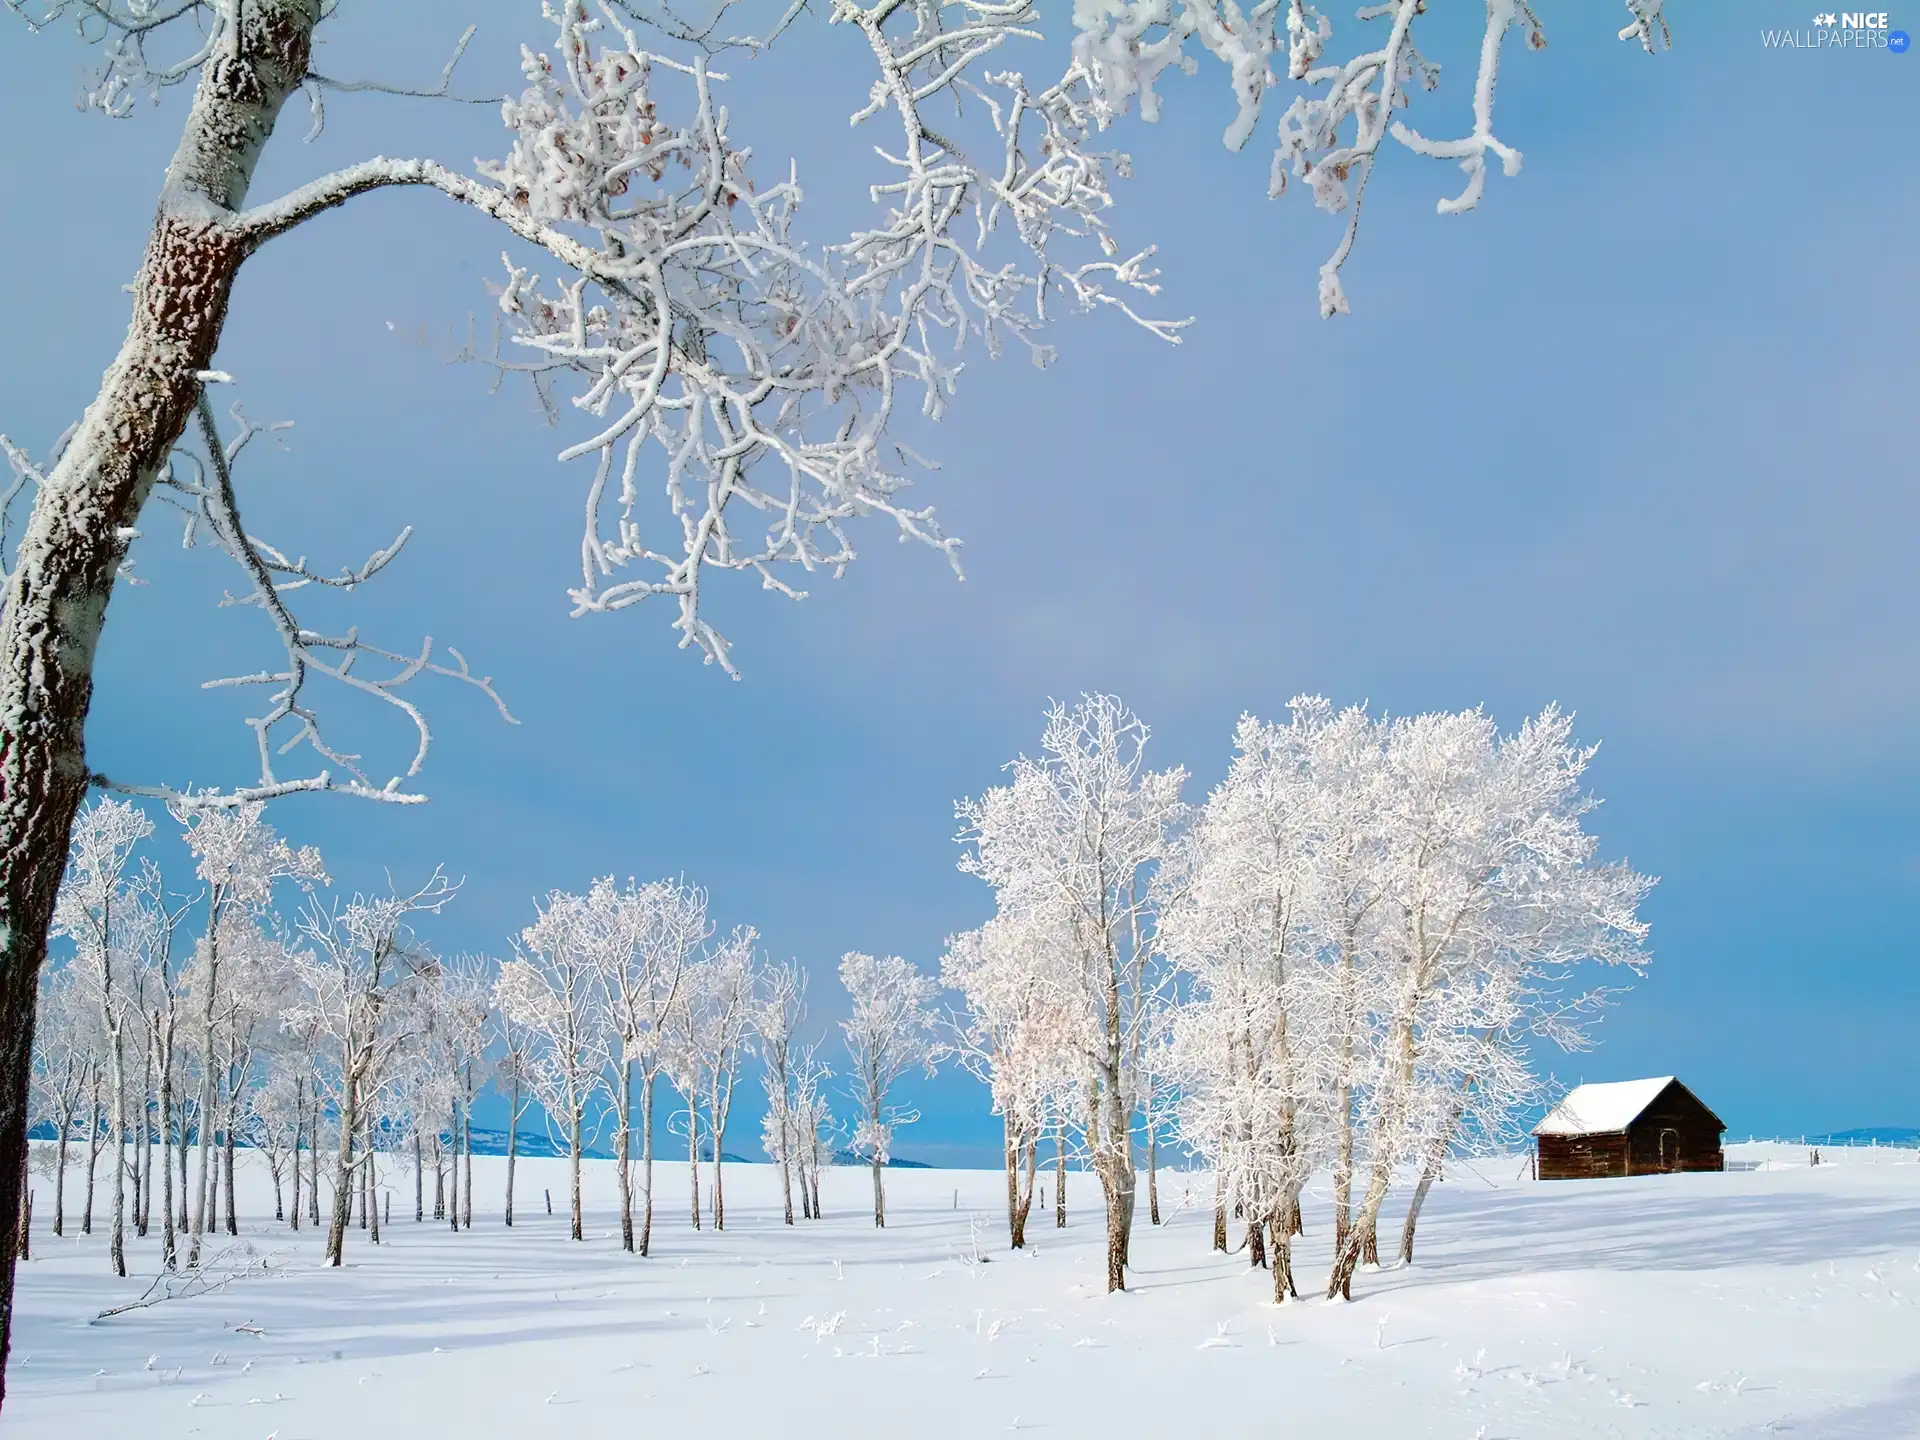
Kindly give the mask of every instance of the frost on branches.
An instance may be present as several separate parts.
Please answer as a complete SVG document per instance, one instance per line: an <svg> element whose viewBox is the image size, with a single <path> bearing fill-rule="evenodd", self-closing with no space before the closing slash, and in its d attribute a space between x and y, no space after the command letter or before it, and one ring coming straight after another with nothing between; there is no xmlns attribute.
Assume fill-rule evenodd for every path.
<svg viewBox="0 0 1920 1440"><path fill-rule="evenodd" d="M1378 1263L1377 1225L1396 1180L1415 1175L1399 1255L1410 1262L1420 1207L1448 1155L1497 1149L1512 1141L1514 1117L1540 1093L1528 1046L1538 1040L1577 1050L1609 991L1575 983L1580 966L1640 968L1646 927L1636 912L1652 882L1623 865L1600 862L1582 822L1595 803L1580 787L1593 750L1570 743L1571 719L1551 708L1504 737L1480 710L1389 719L1303 697L1286 725L1243 718L1227 778L1191 818L1178 799L1184 770L1147 771L1144 726L1115 698L1099 696L1049 710L1040 757L1014 761L1010 783L960 806L968 869L994 885L998 913L985 927L950 939L942 978L964 998L952 1048L988 1083L1005 1128L1010 1241L1022 1245L1038 1135L1050 1112L1069 1117L1107 1199L1109 1288L1123 1287L1141 1150L1151 1155L1169 1118L1183 1147L1207 1160L1216 1180L1215 1246L1225 1249L1228 1213L1242 1217L1249 1261L1269 1267L1276 1302L1298 1296L1290 1249L1313 1177L1330 1176L1335 1257L1327 1294L1348 1297L1359 1265Z"/></svg>
<svg viewBox="0 0 1920 1440"><path fill-rule="evenodd" d="M937 418L955 387L969 338L996 355L1011 344L1045 365L1052 350L1037 337L1054 312L1110 306L1168 340L1179 328L1134 308L1157 291L1147 249L1124 253L1108 229L1111 175L1125 173L1126 157L1089 150L1092 93L1078 64L1049 86L985 65L1011 41L1032 38L1028 5L836 3L830 19L860 32L879 74L854 123L885 126L875 223L842 240L808 241L796 224L802 193L795 169L755 180L750 149L735 142L719 92L726 80L698 53L685 63L647 50L610 7L558 6L559 40L552 53L524 52L528 89L502 111L515 143L505 160L480 168L514 212L590 245L591 263L550 284L512 263L498 302L510 348L502 367L575 383L572 405L597 420L596 432L562 453L592 463L575 612L614 610L654 595L674 597L682 640L731 671L727 644L699 610L708 571L751 570L768 589L796 596L783 571L840 573L855 556L846 523L872 515L957 560L957 543L905 495L918 460L891 430L902 397ZM671 525L651 519L647 491L663 475Z"/></svg>
<svg viewBox="0 0 1920 1440"><path fill-rule="evenodd" d="M850 1002L851 1014L841 1025L848 1057L850 1086L859 1114L853 1138L853 1151L867 1155L871 1171L875 1227L886 1224L884 1173L896 1129L918 1120L918 1112L895 1104L892 1091L900 1078L919 1066L932 1075L937 1052L932 1004L938 985L902 957L851 953L843 957L838 972Z"/></svg>
<svg viewBox="0 0 1920 1440"><path fill-rule="evenodd" d="M1350 310L1340 274L1354 247L1365 191L1383 140L1388 138L1419 156L1456 161L1467 178L1461 190L1435 206L1445 216L1475 209L1483 193L1489 155L1508 177L1518 174L1523 156L1494 133L1493 110L1501 57L1509 32L1518 30L1528 48L1545 49L1546 35L1527 0L1487 0L1472 103L1472 129L1456 139L1431 139L1397 118L1418 91L1433 92L1440 84L1440 67L1420 54L1414 31L1430 10L1426 0L1395 0L1358 7L1353 16L1369 35L1344 62L1329 59L1334 30L1331 20L1303 0L1261 0L1244 11L1235 0L1074 0L1075 54L1091 81L1102 127L1137 104L1143 120L1159 120L1163 102L1155 86L1168 68L1190 75L1199 68L1187 45L1192 40L1226 67L1236 110L1222 137L1228 149L1239 151L1252 139L1266 106L1268 89L1298 87L1278 121L1268 189L1275 199L1286 191L1290 175L1307 183L1317 208L1348 217L1334 252L1320 269L1319 300L1323 317ZM1649 54L1669 41L1661 0L1625 0L1631 19L1619 38L1639 41Z"/></svg>
<svg viewBox="0 0 1920 1440"><path fill-rule="evenodd" d="M1056 703L1048 712L1039 756L1013 762L1010 783L957 806L968 851L961 866L994 887L999 917L1042 927L1058 939L1042 951L1051 1032L1061 1038L1075 1088L1063 1110L1072 1114L1105 1197L1108 1290L1123 1288L1136 1195L1134 1133L1145 1097L1144 1053L1164 1023L1171 979L1154 935L1162 898L1153 882L1184 814L1179 796L1185 770L1149 771L1144 762L1149 730L1123 703L1111 696L1091 696L1071 707Z"/></svg>
<svg viewBox="0 0 1920 1440"><path fill-rule="evenodd" d="M1577 1048L1603 992L1567 988L1578 963L1639 967L1646 928L1634 912L1652 882L1621 865L1599 864L1582 820L1594 803L1579 787L1593 750L1569 744L1570 719L1551 709L1504 738L1480 711L1386 719L1298 699L1288 725L1242 720L1233 764L1186 841L1186 887L1162 926L1171 957L1193 977L1193 993L1174 1018L1182 1138L1214 1164L1226 1202L1247 1217L1249 1253L1270 1250L1275 1301L1297 1296L1289 1258L1305 1185L1317 1170L1332 1169L1336 1254L1327 1294L1349 1297L1355 1268L1377 1261L1376 1224L1397 1174L1412 1166L1420 1180L1403 1235L1402 1259L1410 1259L1419 1204L1451 1150L1497 1147L1537 1088L1525 1046L1536 1037Z"/></svg>

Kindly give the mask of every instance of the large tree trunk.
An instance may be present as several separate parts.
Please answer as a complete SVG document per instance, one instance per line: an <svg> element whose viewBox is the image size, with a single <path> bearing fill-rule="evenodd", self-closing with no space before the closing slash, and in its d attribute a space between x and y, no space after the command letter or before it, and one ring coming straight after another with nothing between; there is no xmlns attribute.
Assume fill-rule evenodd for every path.
<svg viewBox="0 0 1920 1440"><path fill-rule="evenodd" d="M99 1069L96 1063L91 1070L89 1108L89 1136L84 1199L81 1229L82 1235L90 1235L94 1202L101 1123L101 1109L99 1097Z"/></svg>
<svg viewBox="0 0 1920 1440"><path fill-rule="evenodd" d="M354 1139L357 1127L357 1080L349 1066L342 1078L338 1141L335 1163L331 1214L326 1250L327 1262L335 1268L343 1263L344 1238L350 1222L353 1191Z"/></svg>
<svg viewBox="0 0 1920 1440"><path fill-rule="evenodd" d="M321 1098L316 1088L311 1129L311 1137L309 1181L309 1222L316 1230L320 1224L320 1162L319 1145L321 1110Z"/></svg>
<svg viewBox="0 0 1920 1440"><path fill-rule="evenodd" d="M711 1129L713 1142L713 1218L715 1231L724 1231L723 1147L727 1115L730 1108L730 1098L723 1104L716 1077L711 1111L712 1121Z"/></svg>
<svg viewBox="0 0 1920 1440"><path fill-rule="evenodd" d="M1019 1159L1017 1142L1010 1119L1003 1116L1004 1156L1010 1249L1024 1249L1024 1216L1019 1201Z"/></svg>
<svg viewBox="0 0 1920 1440"><path fill-rule="evenodd" d="M1137 1195L1137 1174L1131 1152L1131 1118L1121 1100L1117 1084L1105 1084L1096 1104L1105 1112L1100 1118L1103 1135L1090 1138L1096 1174L1102 1187L1107 1227L1107 1286L1109 1293L1125 1289L1125 1269L1129 1261L1131 1228Z"/></svg>
<svg viewBox="0 0 1920 1440"><path fill-rule="evenodd" d="M1010 1248L1024 1248L1027 1222L1032 1208L1037 1166L1038 1135L1034 1132L1019 1134L1009 1129L1007 1148Z"/></svg>
<svg viewBox="0 0 1920 1440"><path fill-rule="evenodd" d="M209 1190L216 1076L214 1052L213 976L217 974L217 957L209 956L209 992L203 1002L201 1081L195 1112L196 1147L194 1196L188 1260L189 1267L199 1264L201 1238L210 1228ZM217 950L217 927L210 922L207 939L210 950Z"/></svg>
<svg viewBox="0 0 1920 1440"><path fill-rule="evenodd" d="M171 1059L169 1046L162 1045L159 1103L163 1221L162 1229L163 1251L162 1261L165 1269L174 1270L177 1264L177 1235L174 1220L174 1201L172 1133Z"/></svg>
<svg viewBox="0 0 1920 1440"><path fill-rule="evenodd" d="M144 1238L148 1232L148 1215L150 1206L152 1133L151 1127L153 1058L150 1036L143 1050L141 1071L142 1087L138 1119L135 1161L130 1177L133 1185L133 1218L137 1235Z"/></svg>
<svg viewBox="0 0 1920 1440"><path fill-rule="evenodd" d="M1155 1226L1162 1224L1157 1189L1157 1134L1150 1134L1148 1150L1148 1182L1150 1209L1150 1223Z"/></svg>
<svg viewBox="0 0 1920 1440"><path fill-rule="evenodd" d="M654 1123L654 1072L649 1070L643 1075L641 1096L642 1112L642 1174L643 1212L637 1252L644 1257L650 1253L651 1228L654 1210L653 1197Z"/></svg>
<svg viewBox="0 0 1920 1440"><path fill-rule="evenodd" d="M473 1185L472 1180L471 1099L471 1070L469 1061L467 1076L468 1089L463 1095L461 1112L463 1181L462 1186L462 1227L469 1230L472 1226Z"/></svg>
<svg viewBox="0 0 1920 1440"><path fill-rule="evenodd" d="M780 1171L783 1197L783 1223L791 1227L794 1223L792 1172L793 1152L791 1129L788 1112L783 1098L778 1118L778 1163Z"/></svg>
<svg viewBox="0 0 1920 1440"><path fill-rule="evenodd" d="M1328 1298L1351 1299L1351 1279L1361 1260L1368 1240L1376 1234L1378 1215L1391 1185L1393 1160L1404 1134L1404 1109L1413 1087L1416 1061L1415 1008L1419 993L1416 980L1409 980L1407 996L1403 997L1391 1033L1387 1052L1396 1058L1393 1086L1375 1129L1376 1159L1355 1225L1342 1242L1336 1242L1334 1263L1329 1279Z"/></svg>
<svg viewBox="0 0 1920 1440"><path fill-rule="evenodd" d="M694 1230L699 1231L702 1227L702 1206L701 1202L698 1145L698 1106L690 1101L688 1109L689 1121L688 1133L689 1145L689 1163L691 1182L691 1222Z"/></svg>
<svg viewBox="0 0 1920 1440"><path fill-rule="evenodd" d="M377 1153L374 1142L373 1118L370 1114L364 1122L363 1137L365 1144L362 1168L362 1194L363 1214L372 1244L378 1245L380 1241L380 1210L376 1188L376 1175L375 1158Z"/></svg>
<svg viewBox="0 0 1920 1440"><path fill-rule="evenodd" d="M189 1101L184 1092L180 1098L177 1118L178 1138L175 1154L179 1179L177 1196L178 1210L178 1228L184 1235L189 1229L188 1198L188 1131Z"/></svg>
<svg viewBox="0 0 1920 1440"><path fill-rule="evenodd" d="M1349 922L1347 934L1341 948L1343 987L1341 1062L1336 1091L1337 1136L1334 1169L1334 1243L1336 1256L1345 1252L1352 1215L1351 1195L1355 1149L1354 1099L1352 1086L1355 1042L1354 1035L1355 934L1353 924Z"/></svg>
<svg viewBox="0 0 1920 1440"><path fill-rule="evenodd" d="M1413 1262L1415 1235L1419 1218L1426 1198L1433 1184L1440 1176L1453 1132L1459 1121L1464 1108L1466 1092L1473 1079L1470 1075L1460 1088L1460 1095L1452 1109L1447 1124L1435 1138L1429 1150L1403 1226L1398 1258L1400 1264L1409 1265Z"/></svg>
<svg viewBox="0 0 1920 1440"><path fill-rule="evenodd" d="M245 1081L239 1073L231 1073L226 1104L226 1114L223 1134L222 1171L225 1225L229 1236L238 1236L236 1193L234 1181L236 1136L240 1087Z"/></svg>
<svg viewBox="0 0 1920 1440"><path fill-rule="evenodd" d="M1273 1298L1276 1305L1298 1298L1292 1269L1291 1244L1294 1231L1293 1211L1297 1208L1297 1199L1289 1199L1283 1203L1270 1226L1271 1250L1270 1261L1273 1279Z"/></svg>
<svg viewBox="0 0 1920 1440"><path fill-rule="evenodd" d="M300 1228L300 1206L302 1195L302 1141L304 1137L306 1118L304 1099L304 1079L297 1078L295 1096L295 1128L292 1141L291 1160L291 1204L288 1214L291 1229L297 1232Z"/></svg>
<svg viewBox="0 0 1920 1440"><path fill-rule="evenodd" d="M213 1164L209 1184L208 1212L205 1222L205 1230L196 1233L212 1234L219 1202L219 1165ZM194 1256L194 1263L198 1264L198 1257Z"/></svg>
<svg viewBox="0 0 1920 1440"><path fill-rule="evenodd" d="M876 1148L871 1163L875 1227L882 1229L885 1225L885 1198L882 1161Z"/></svg>
<svg viewBox="0 0 1920 1440"><path fill-rule="evenodd" d="M1327 1293L1328 1298L1352 1299L1352 1278L1362 1259L1365 1236L1374 1230L1379 1210L1386 1196L1390 1181L1390 1169L1381 1166L1371 1177L1353 1227L1349 1231L1345 1243L1337 1247Z"/></svg>
<svg viewBox="0 0 1920 1440"><path fill-rule="evenodd" d="M520 1080L516 1069L511 1092L506 1157L506 1179L504 1221L508 1229L512 1227L514 1219L514 1185L517 1156L517 1125L520 1112ZM420 1205L417 1187L416 1206L417 1212Z"/></svg>
<svg viewBox="0 0 1920 1440"><path fill-rule="evenodd" d="M70 1132L72 1124L72 1110L68 1109L62 1112L56 1144L56 1188L54 1233L57 1237L64 1235L64 1179L68 1161Z"/></svg>
<svg viewBox="0 0 1920 1440"><path fill-rule="evenodd" d="M90 781L83 734L92 695L94 659L112 587L151 487L194 411L224 323L233 280L247 252L225 223L245 198L259 156L286 97L303 81L323 0L253 0L240 8L232 38L205 64L162 193L133 295L129 332L95 399L37 494L0 619L0 1215L18 1213L25 1177L27 1112L37 984L73 819ZM11 1333L14 1259L0 1255L0 1400Z"/></svg>
<svg viewBox="0 0 1920 1440"><path fill-rule="evenodd" d="M1055 1210L1056 1228L1065 1228L1067 1224L1066 1165L1064 1142L1064 1129L1056 1133L1056 1163Z"/></svg>
<svg viewBox="0 0 1920 1440"><path fill-rule="evenodd" d="M110 1264L114 1274L121 1277L126 1276L125 1251L125 1224L127 1123L123 1039L119 1024L114 1024L109 1038L110 1080L112 1085L111 1118L113 1149L112 1161L113 1175L109 1254Z"/></svg>
<svg viewBox="0 0 1920 1440"><path fill-rule="evenodd" d="M636 1246L633 1212L633 1189L631 1168L632 1064L623 1059L620 1069L620 1076L616 1099L616 1160L620 1213L621 1240L623 1251L634 1253Z"/></svg>
<svg viewBox="0 0 1920 1440"><path fill-rule="evenodd" d="M448 1186L444 1217L448 1220L450 1229L457 1233L459 1226L459 1193L460 1183L459 1168L460 1122L457 1098L450 1109L449 1124Z"/></svg>
<svg viewBox="0 0 1920 1440"><path fill-rule="evenodd" d="M1411 1265L1413 1261L1416 1230L1422 1208L1433 1183L1438 1176L1440 1167L1439 1161L1431 1155L1416 1186L1403 1227L1397 1261L1402 1265Z"/></svg>
<svg viewBox="0 0 1920 1440"><path fill-rule="evenodd" d="M584 1240L582 1201L581 1172L583 1141L583 1112L577 1104L571 1114L570 1159L571 1238L576 1241Z"/></svg>

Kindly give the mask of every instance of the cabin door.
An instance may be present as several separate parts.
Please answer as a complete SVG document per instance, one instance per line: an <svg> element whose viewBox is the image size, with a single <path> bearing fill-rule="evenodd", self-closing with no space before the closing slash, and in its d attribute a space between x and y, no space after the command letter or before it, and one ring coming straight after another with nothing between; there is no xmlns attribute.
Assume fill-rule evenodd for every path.
<svg viewBox="0 0 1920 1440"><path fill-rule="evenodd" d="M1659 1169L1661 1173L1672 1173L1677 1170L1679 1157L1678 1133L1672 1129L1662 1129L1659 1133Z"/></svg>

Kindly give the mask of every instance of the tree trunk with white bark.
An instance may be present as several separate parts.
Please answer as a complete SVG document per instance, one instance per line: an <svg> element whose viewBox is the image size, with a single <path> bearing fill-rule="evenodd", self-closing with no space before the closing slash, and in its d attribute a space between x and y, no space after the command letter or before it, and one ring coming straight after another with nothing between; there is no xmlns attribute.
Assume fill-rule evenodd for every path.
<svg viewBox="0 0 1920 1440"><path fill-rule="evenodd" d="M95 399L38 491L0 618L0 1215L18 1213L25 1177L27 1113L37 984L73 821L90 780L84 742L96 651L115 579L152 486L192 416L221 334L233 283L249 248L226 223L246 196L255 166L285 100L304 80L322 0L255 0L240 9L230 42L205 65L166 179L134 290L130 330ZM0 1257L0 1400L11 1333L14 1262Z"/></svg>

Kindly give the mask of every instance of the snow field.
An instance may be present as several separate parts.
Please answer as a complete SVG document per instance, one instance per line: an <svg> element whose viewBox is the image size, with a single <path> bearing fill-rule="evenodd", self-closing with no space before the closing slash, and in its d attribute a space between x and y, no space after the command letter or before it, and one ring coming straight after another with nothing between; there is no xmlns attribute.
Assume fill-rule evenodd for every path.
<svg viewBox="0 0 1920 1440"><path fill-rule="evenodd" d="M971 1437L1016 1431L1062 1436L1185 1433L1422 1436L1887 1436L1920 1434L1920 1167L1911 1151L1834 1151L1815 1169L1799 1147L1738 1146L1728 1156L1776 1168L1619 1181L1531 1183L1517 1161L1456 1168L1428 1201L1415 1268L1362 1273L1352 1303L1267 1304L1268 1278L1207 1250L1211 1182L1203 1175L1162 1174L1166 1226L1137 1225L1129 1294L1101 1295L1102 1230L1091 1176L1073 1174L1067 1231L1036 1209L1029 1254L1005 1250L1002 1177L981 1171L890 1171L890 1227L874 1231L865 1170L837 1169L825 1177L826 1221L780 1225L777 1174L769 1165L727 1167L728 1231L690 1231L685 1164L657 1167L655 1255L642 1261L618 1250L612 1164L587 1162L588 1241L566 1239L565 1160L521 1160L516 1227L499 1224L504 1160L477 1158L474 1230L413 1223L410 1171L383 1176L394 1218L379 1248L352 1230L342 1272L320 1266L320 1234L276 1224L260 1157L243 1154L243 1239L277 1257L275 1273L94 1323L91 1317L146 1290L159 1260L158 1234L129 1242L130 1278L108 1275L104 1236L53 1238L50 1196L37 1196L34 1258L22 1267L6 1424L9 1437L190 1436L229 1440L440 1435L478 1440L612 1433L612 1426L687 1436ZM1325 1272L1330 1244L1326 1195L1310 1191L1298 1272L1304 1289Z"/></svg>

